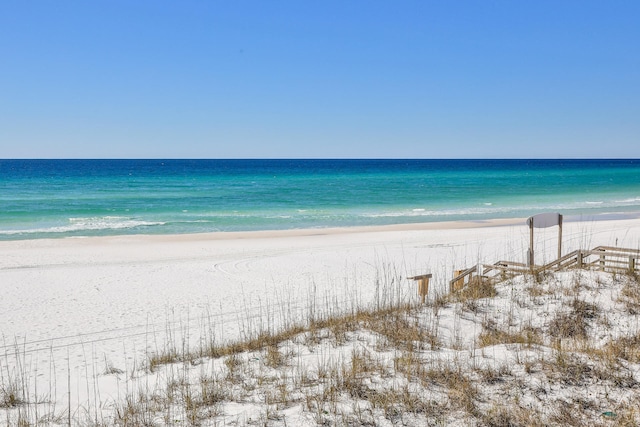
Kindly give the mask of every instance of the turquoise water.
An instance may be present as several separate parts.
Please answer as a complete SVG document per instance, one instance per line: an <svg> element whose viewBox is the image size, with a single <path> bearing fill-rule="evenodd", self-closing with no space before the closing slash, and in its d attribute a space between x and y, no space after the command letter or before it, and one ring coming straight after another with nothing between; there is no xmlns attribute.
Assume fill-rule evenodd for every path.
<svg viewBox="0 0 640 427"><path fill-rule="evenodd" d="M479 220L527 216L546 211L557 211L572 217L640 214L640 160L0 160L0 240L126 234L160 234L334 227L460 220Z"/></svg>

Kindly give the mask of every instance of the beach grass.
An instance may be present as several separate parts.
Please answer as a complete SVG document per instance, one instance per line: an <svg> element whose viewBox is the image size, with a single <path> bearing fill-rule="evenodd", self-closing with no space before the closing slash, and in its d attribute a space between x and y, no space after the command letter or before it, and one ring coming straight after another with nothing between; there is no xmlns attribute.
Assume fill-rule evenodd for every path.
<svg viewBox="0 0 640 427"><path fill-rule="evenodd" d="M0 377L0 408L8 425L140 426L289 425L469 425L504 426L580 425L625 426L640 423L640 403L638 314L628 308L636 299L637 276L575 270L553 274L544 279L528 275L489 285L478 283L478 289L467 289L457 294L431 298L422 306L415 297L393 288L407 285L398 276L380 285L378 300L340 312L309 301L307 322L291 319L263 330L247 321L243 339L206 341L206 345L190 349L179 339L148 355L144 362L122 370L105 362L105 367L91 367L101 377L115 378L126 385L120 398L101 398L96 395L85 406L58 408L54 403L63 397L37 389L38 380L28 377L27 370L3 371ZM14 354L22 354L18 345Z"/></svg>

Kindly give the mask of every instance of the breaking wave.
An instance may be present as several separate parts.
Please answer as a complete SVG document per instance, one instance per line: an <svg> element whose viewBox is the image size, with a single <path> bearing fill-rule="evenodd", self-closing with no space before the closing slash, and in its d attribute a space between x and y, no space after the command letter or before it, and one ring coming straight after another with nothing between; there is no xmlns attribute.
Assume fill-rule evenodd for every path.
<svg viewBox="0 0 640 427"><path fill-rule="evenodd" d="M126 217L112 216L103 216L105 217L69 218L67 225L47 227L43 228L8 230L0 230L0 234L7 235L26 234L49 233L69 233L85 231L118 230L164 225L167 223L163 222L157 222L134 219Z"/></svg>

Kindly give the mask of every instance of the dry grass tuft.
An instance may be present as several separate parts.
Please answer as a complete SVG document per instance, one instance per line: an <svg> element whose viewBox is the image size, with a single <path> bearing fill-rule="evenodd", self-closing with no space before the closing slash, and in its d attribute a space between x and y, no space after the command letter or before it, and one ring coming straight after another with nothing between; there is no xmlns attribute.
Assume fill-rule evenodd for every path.
<svg viewBox="0 0 640 427"><path fill-rule="evenodd" d="M572 300L571 306L573 310L574 315L581 318L586 319L592 320L598 318L600 311L599 307L596 304L587 302L584 300L576 298Z"/></svg>
<svg viewBox="0 0 640 427"><path fill-rule="evenodd" d="M479 398L479 392L475 383L466 375L459 375L449 378L448 385L449 388L448 393L449 401L452 407L462 410L473 416L478 416L479 413L476 406L476 403Z"/></svg>
<svg viewBox="0 0 640 427"><path fill-rule="evenodd" d="M19 389L12 385L7 386L0 386L0 408L13 408L17 407L26 403Z"/></svg>
<svg viewBox="0 0 640 427"><path fill-rule="evenodd" d="M613 357L625 360L631 363L640 363L640 334L636 334L629 336L621 337L608 343L605 347L605 352L610 353Z"/></svg>
<svg viewBox="0 0 640 427"><path fill-rule="evenodd" d="M526 288L526 290L531 297L535 298L553 294L553 291L545 287L543 283L535 282L534 283Z"/></svg>
<svg viewBox="0 0 640 427"><path fill-rule="evenodd" d="M477 314L481 309L479 302L481 300L497 296L497 290L492 279L474 277L466 286L453 294L452 294L451 298L453 302L458 302L462 304L463 309Z"/></svg>
<svg viewBox="0 0 640 427"><path fill-rule="evenodd" d="M515 404L507 406L507 405L500 404L492 407L481 416L482 425L489 427L543 427L547 425L541 418L539 414L536 414Z"/></svg>
<svg viewBox="0 0 640 427"><path fill-rule="evenodd" d="M620 300L624 305L627 312L632 315L636 315L640 314L640 283L637 276L624 276L624 284L620 294Z"/></svg>
<svg viewBox="0 0 640 427"><path fill-rule="evenodd" d="M504 344L523 344L530 348L534 345L541 345L543 342L542 330L529 326L525 326L519 330L512 332L506 331L499 329L494 321L490 319L483 323L483 330L478 337L478 345L481 347Z"/></svg>
<svg viewBox="0 0 640 427"><path fill-rule="evenodd" d="M549 325L549 330L556 336L562 338L576 338L585 339L587 336L587 325L584 318L577 317L569 313L558 313L551 321Z"/></svg>
<svg viewBox="0 0 640 427"><path fill-rule="evenodd" d="M596 305L574 297L571 303L571 310L568 312L563 312L559 313L550 321L549 326L550 333L555 336L561 338L565 338L584 339L588 338L588 331L589 321L599 318L600 308Z"/></svg>
<svg viewBox="0 0 640 427"><path fill-rule="evenodd" d="M557 381L564 385L571 386L584 386L588 382L594 378L595 371L593 366L579 357L561 350L556 353L555 360L544 362L543 367L550 375L554 381Z"/></svg>
<svg viewBox="0 0 640 427"><path fill-rule="evenodd" d="M142 392L135 395L128 395L125 399L124 403L115 407L115 417L114 422L116 426L128 427L129 426L153 426L157 425L155 418L155 414L163 409L162 406L157 404L152 397Z"/></svg>
<svg viewBox="0 0 640 427"><path fill-rule="evenodd" d="M449 402L454 408L462 410L472 415L476 413L476 402L479 396L479 392L475 384L469 377L460 367L456 368L446 365L437 365L419 371L423 384L429 388L429 385L434 386L434 385L442 387L446 390L449 398Z"/></svg>
<svg viewBox="0 0 640 427"><path fill-rule="evenodd" d="M441 404L437 402L423 398L405 386L400 389L393 388L385 391L377 391L373 390L369 398L373 409L380 409L383 411L385 418L395 424L403 425L402 420L407 414L418 415L428 418L438 418L446 408ZM378 423L372 423L370 424L357 424L360 425L378 425Z"/></svg>
<svg viewBox="0 0 640 427"><path fill-rule="evenodd" d="M534 282L538 284L542 284L549 281L554 278L554 273L550 271L541 269L533 271L531 271L531 275L533 279Z"/></svg>
<svg viewBox="0 0 640 427"><path fill-rule="evenodd" d="M569 402L563 402L562 404L558 405L550 416L549 420L552 425L563 426L582 427L584 424L582 420L576 416L577 408Z"/></svg>
<svg viewBox="0 0 640 427"><path fill-rule="evenodd" d="M511 376L512 374L511 368L508 365L504 364L496 368L489 366L478 369L478 374L479 372L481 378L484 383L493 384L501 383L505 381L505 377Z"/></svg>
<svg viewBox="0 0 640 427"><path fill-rule="evenodd" d="M271 368L279 368L285 366L289 359L290 355L286 355L282 353L279 349L277 345L269 345L266 349L264 359L265 365Z"/></svg>
<svg viewBox="0 0 640 427"><path fill-rule="evenodd" d="M0 409L9 409L18 408L30 404L26 378L24 371L18 370L11 372L7 369L5 372L2 368L1 370L2 364L0 364ZM16 354L18 354L19 350L16 345ZM3 362L1 357L0 357L0 362Z"/></svg>
<svg viewBox="0 0 640 427"><path fill-rule="evenodd" d="M463 302L467 300L474 300L486 298L492 298L497 296L497 291L493 281L485 278L479 278L475 277L470 283L455 294L455 296L459 301Z"/></svg>
<svg viewBox="0 0 640 427"><path fill-rule="evenodd" d="M439 342L436 335L419 323L417 319L412 319L408 317L406 312L394 312L381 316L369 316L362 322L361 326L383 336L389 342L391 347L402 350L411 351L425 350L426 349L433 350L439 348Z"/></svg>

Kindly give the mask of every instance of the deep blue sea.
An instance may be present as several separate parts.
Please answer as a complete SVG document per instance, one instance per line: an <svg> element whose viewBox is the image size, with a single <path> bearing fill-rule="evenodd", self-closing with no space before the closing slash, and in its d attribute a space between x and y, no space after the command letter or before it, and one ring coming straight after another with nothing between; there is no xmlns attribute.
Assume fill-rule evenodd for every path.
<svg viewBox="0 0 640 427"><path fill-rule="evenodd" d="M530 216L539 212L554 211L578 218L640 214L640 160L0 160L0 240L128 234L163 234L360 226L458 220L478 220Z"/></svg>

